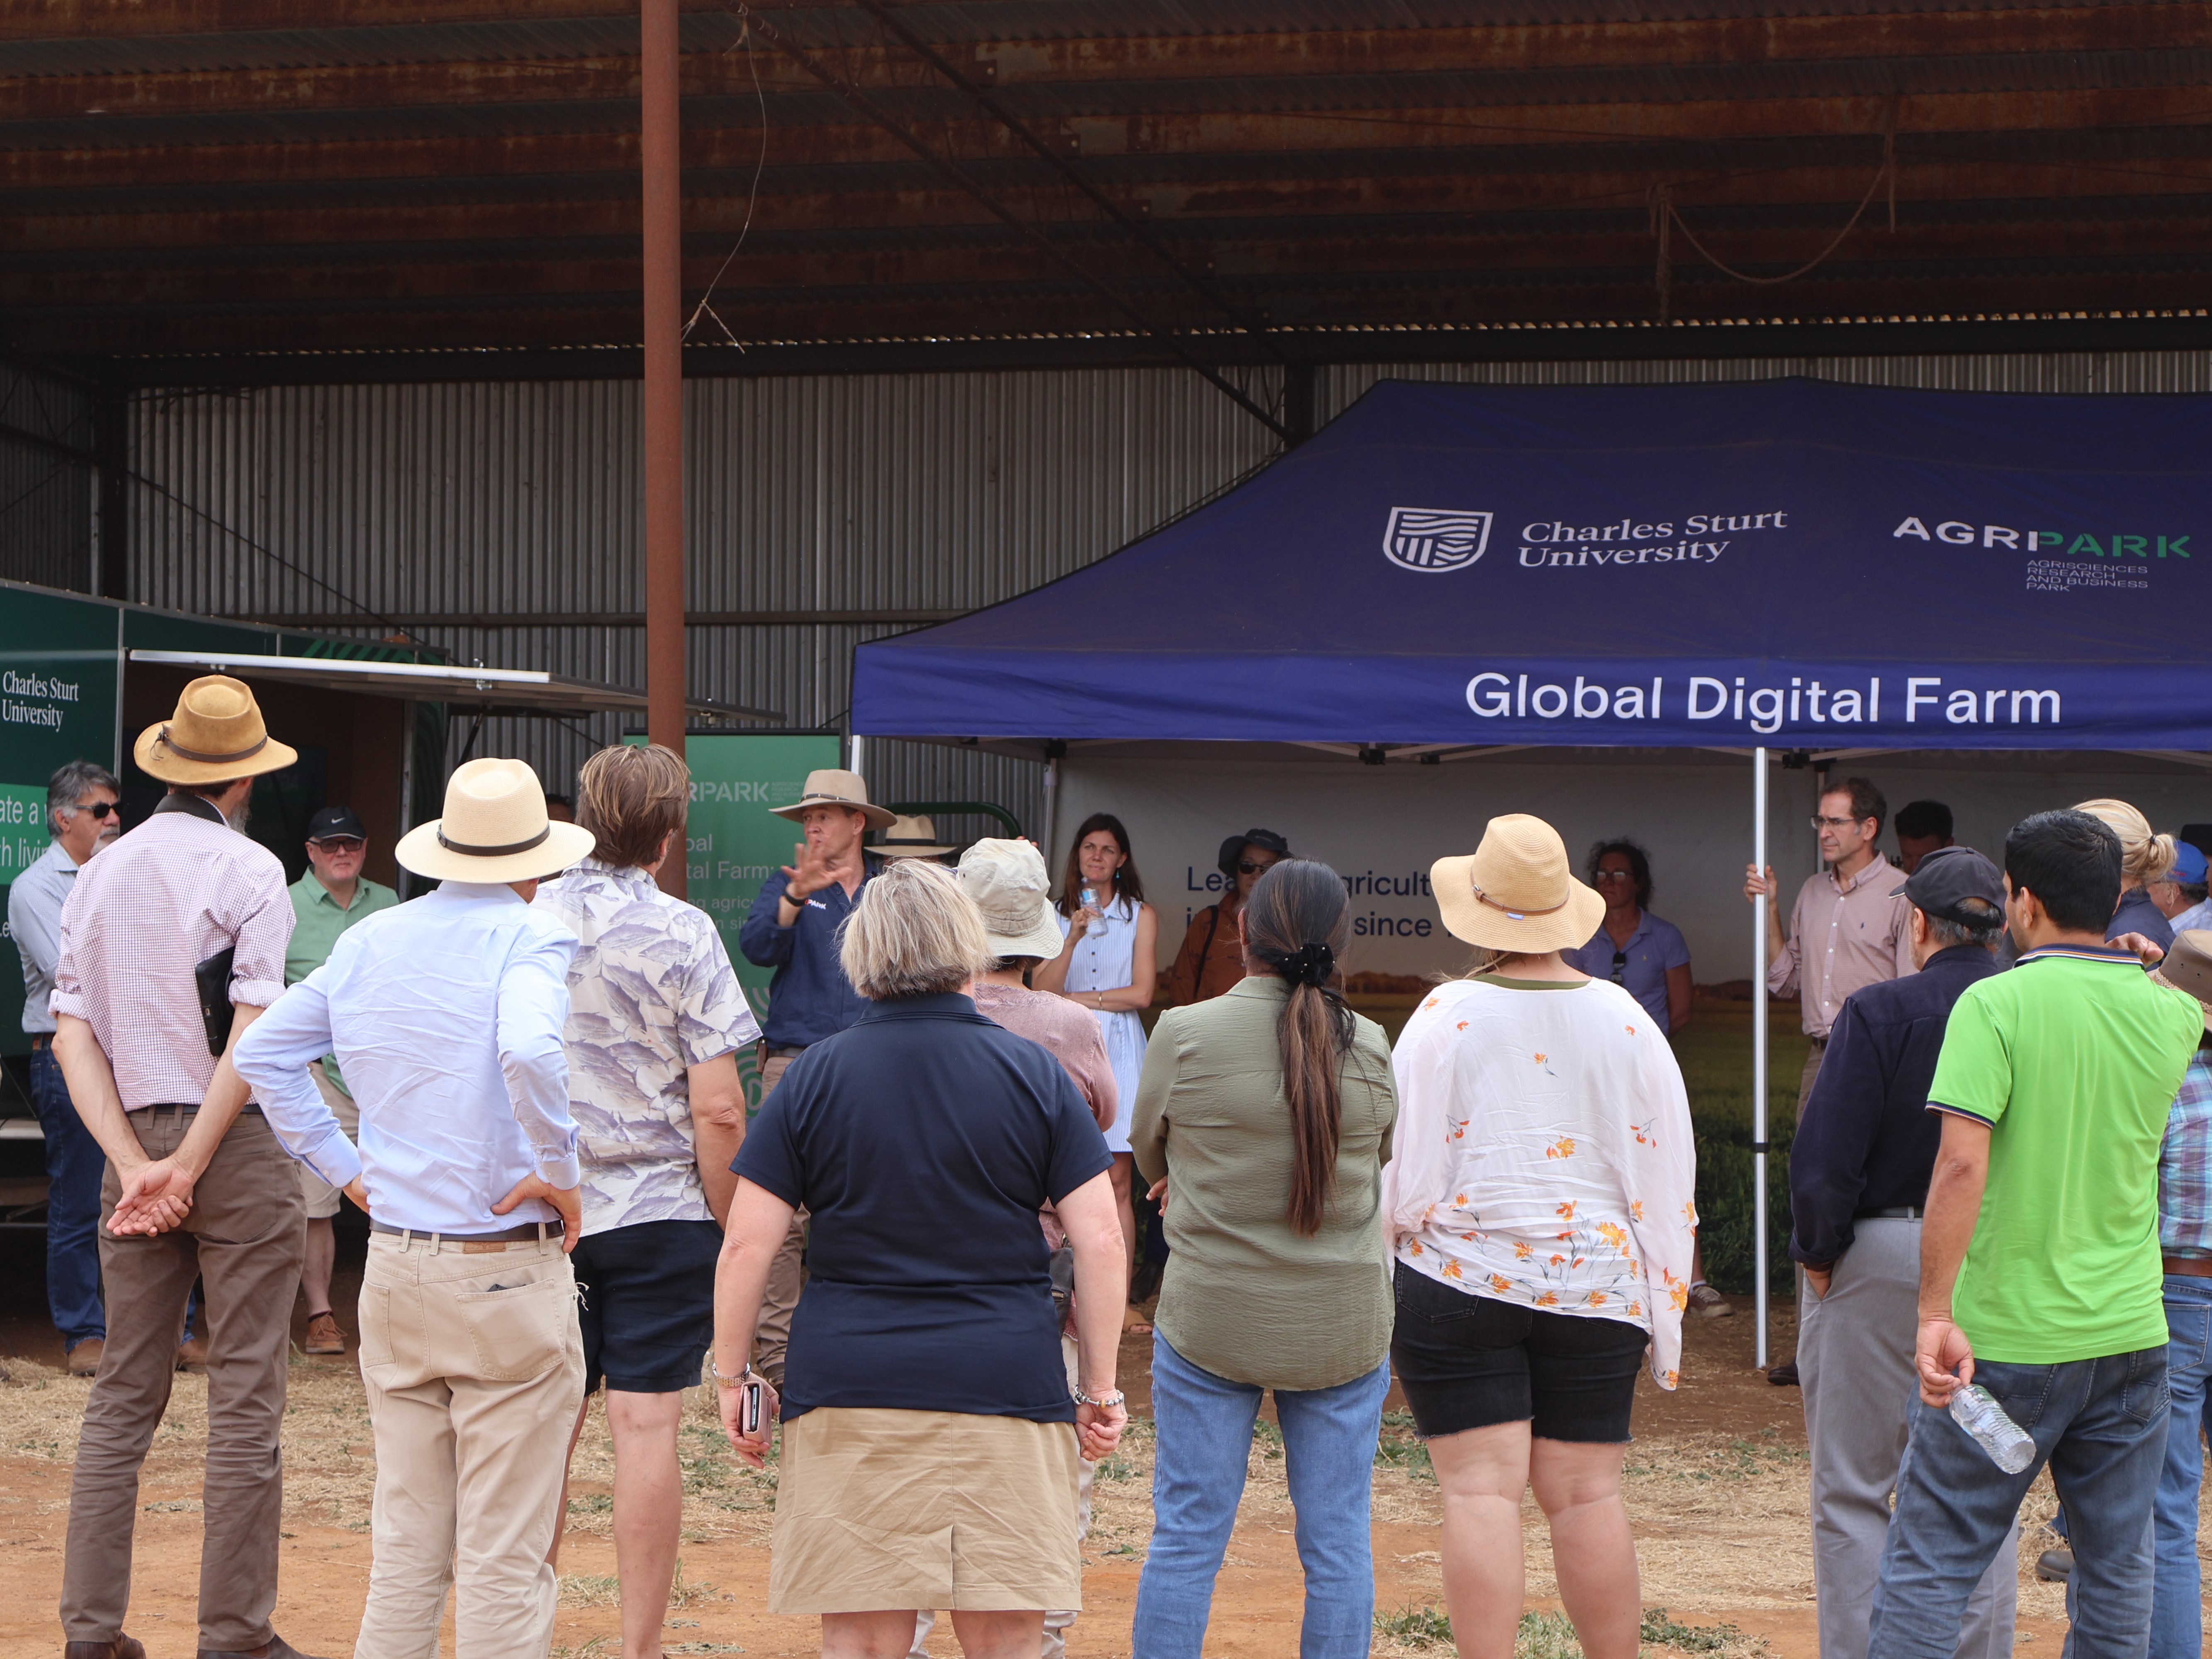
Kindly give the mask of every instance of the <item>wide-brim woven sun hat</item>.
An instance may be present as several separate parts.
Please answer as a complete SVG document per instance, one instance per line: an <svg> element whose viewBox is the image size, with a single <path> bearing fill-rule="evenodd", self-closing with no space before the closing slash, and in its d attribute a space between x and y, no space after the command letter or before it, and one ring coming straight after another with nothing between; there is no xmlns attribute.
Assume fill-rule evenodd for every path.
<svg viewBox="0 0 2212 1659"><path fill-rule="evenodd" d="M541 785L532 769L520 760L486 757L467 762L454 771L446 787L443 816L411 830L398 842L393 854L401 866L426 878L486 883L510 883L550 876L572 866L592 852L596 836L579 825L550 820Z"/></svg>
<svg viewBox="0 0 2212 1659"><path fill-rule="evenodd" d="M297 750L270 737L252 690L239 680L221 674L195 678L183 689L171 718L144 729L133 746L133 761L147 774L167 783L192 785L224 782L282 769L297 761Z"/></svg>
<svg viewBox="0 0 2212 1659"><path fill-rule="evenodd" d="M1064 941L1049 898L1049 879L1041 853L1032 843L1019 840L985 839L974 843L963 854L957 872L963 886L982 914L988 946L994 957L1004 958L1031 957L1048 961L1059 956Z"/></svg>
<svg viewBox="0 0 2212 1659"><path fill-rule="evenodd" d="M1491 818L1475 854L1440 858L1431 867L1431 885L1445 928L1456 938L1481 948L1532 955L1580 946L1590 939L1605 915L1605 901L1595 890L1575 878L1559 832L1540 818L1523 813Z"/></svg>
<svg viewBox="0 0 2212 1659"><path fill-rule="evenodd" d="M926 816L899 816L868 849L883 858L934 858L954 852L952 846L938 842L932 817Z"/></svg>

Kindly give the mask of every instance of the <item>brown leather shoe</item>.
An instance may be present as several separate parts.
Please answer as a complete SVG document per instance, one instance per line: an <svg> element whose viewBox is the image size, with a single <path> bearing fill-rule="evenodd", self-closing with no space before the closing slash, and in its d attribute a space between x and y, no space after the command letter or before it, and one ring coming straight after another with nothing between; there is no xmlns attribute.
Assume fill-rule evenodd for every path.
<svg viewBox="0 0 2212 1659"><path fill-rule="evenodd" d="M104 1355L104 1338L94 1337L82 1340L69 1349L67 1355L67 1371L70 1376L90 1376L96 1373Z"/></svg>
<svg viewBox="0 0 2212 1659"><path fill-rule="evenodd" d="M142 1643L125 1635L119 1635L113 1642L77 1640L66 1642L64 1651L64 1659L145 1659L145 1650Z"/></svg>
<svg viewBox="0 0 2212 1659"><path fill-rule="evenodd" d="M346 1351L345 1339L331 1311L310 1316L301 1350L309 1356L343 1355Z"/></svg>
<svg viewBox="0 0 2212 1659"><path fill-rule="evenodd" d="M198 1659L312 1659L311 1656L303 1655L272 1632L270 1640L264 1645L244 1651L198 1650Z"/></svg>
<svg viewBox="0 0 2212 1659"><path fill-rule="evenodd" d="M181 1372L205 1375L209 1364L209 1353L205 1339L192 1335L181 1344L177 1352L176 1370Z"/></svg>

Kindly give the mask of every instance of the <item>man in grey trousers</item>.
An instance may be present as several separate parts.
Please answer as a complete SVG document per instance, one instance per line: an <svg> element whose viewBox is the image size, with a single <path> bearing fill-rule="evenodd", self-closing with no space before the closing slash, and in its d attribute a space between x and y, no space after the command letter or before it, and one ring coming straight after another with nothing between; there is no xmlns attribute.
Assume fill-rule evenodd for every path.
<svg viewBox="0 0 2212 1659"><path fill-rule="evenodd" d="M1861 988L1844 1001L1817 1079L1802 1110L1791 1151L1792 1256L1805 1267L1797 1354L1812 1462L1812 1508L1821 1659L1866 1659L1873 1595L1907 1435L1907 1404L1917 1384L1914 1364L1923 1209L1941 1139L1941 1121L1925 1109L1950 1009L1968 985L2000 970L1993 951L2004 919L2005 885L1996 866L1972 848L1952 847L1929 853L1897 892L1906 897L1916 974ZM1970 1602L1957 1653L1960 1659L2005 1659L2014 1647L2017 1526Z"/></svg>

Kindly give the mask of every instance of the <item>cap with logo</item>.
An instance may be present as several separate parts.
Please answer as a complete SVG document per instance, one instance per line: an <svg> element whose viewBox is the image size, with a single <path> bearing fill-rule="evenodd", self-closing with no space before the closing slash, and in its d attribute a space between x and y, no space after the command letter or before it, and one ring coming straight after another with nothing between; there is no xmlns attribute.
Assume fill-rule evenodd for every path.
<svg viewBox="0 0 2212 1659"><path fill-rule="evenodd" d="M2202 885L2207 882L2208 862L2205 854L2191 842L2177 840L2175 861L2169 878L2175 883L2185 885Z"/></svg>
<svg viewBox="0 0 2212 1659"><path fill-rule="evenodd" d="M312 815L307 824L306 839L312 842L345 837L366 840L365 828L356 811L349 805L326 805Z"/></svg>
<svg viewBox="0 0 2212 1659"><path fill-rule="evenodd" d="M2007 896L2002 876L1995 864L1974 848L1957 846L1936 849L1923 856L1912 876L1892 891L1892 896L1902 895L1929 916L1972 927L1990 927L2002 915ZM1993 908L1996 914L1974 912L1962 902L1979 899Z"/></svg>

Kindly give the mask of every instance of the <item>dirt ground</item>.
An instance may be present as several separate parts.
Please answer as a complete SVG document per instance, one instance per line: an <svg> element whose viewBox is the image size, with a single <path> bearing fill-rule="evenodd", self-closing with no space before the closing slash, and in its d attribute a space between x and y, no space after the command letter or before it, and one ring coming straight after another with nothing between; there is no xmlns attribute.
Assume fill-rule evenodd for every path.
<svg viewBox="0 0 2212 1659"><path fill-rule="evenodd" d="M1753 1331L1747 1304L1741 1317L1690 1322L1681 1389L1669 1397L1648 1384L1639 1401L1626 1489L1640 1552L1643 1601L1690 1626L1734 1625L1742 1634L1727 1650L1815 1659L1806 1454L1797 1391L1771 1387L1752 1364ZM286 1528L277 1628L306 1654L349 1656L364 1594L369 1555L370 1431L357 1376L349 1362L295 1360L286 1422ZM683 1432L687 1495L680 1599L665 1631L668 1653L805 1656L817 1651L815 1623L764 1611L774 1470L757 1475L726 1456L701 1390ZM87 1390L10 1320L12 1382L0 1389L0 1546L11 1571L0 1614L0 1656L55 1653L60 1642L54 1614L76 1422ZM157 1659L193 1653L204 1382L181 1376L143 1478L131 1627ZM1273 1659L1295 1651L1301 1589L1278 1437L1256 1437L1247 1492L1218 1591L1208 1652L1230 1659ZM1086 1610L1071 1634L1069 1653L1087 1659L1128 1655L1129 1620L1149 1527L1147 1342L1133 1337L1124 1347L1123 1377L1139 1420L1123 1451L1103 1467L1085 1569ZM1378 1609L1386 1615L1440 1604L1437 1488L1407 1419L1391 1416L1373 1481ZM619 1655L610 1520L611 1465L603 1417L595 1417L576 1461L555 1655ZM2020 1628L2024 1650L2056 1657L2064 1629L2060 1589L2033 1579L2039 1531L2023 1544ZM1532 1504L1526 1512L1530 1605L1556 1607L1546 1529ZM1378 1654L1446 1656L1449 1648L1383 1636ZM1792 1320L1784 1312L1776 1321L1776 1349L1790 1352ZM2039 1517L2051 1510L2047 1486L2031 1497L2027 1513ZM933 1644L940 1656L958 1651L946 1632Z"/></svg>

